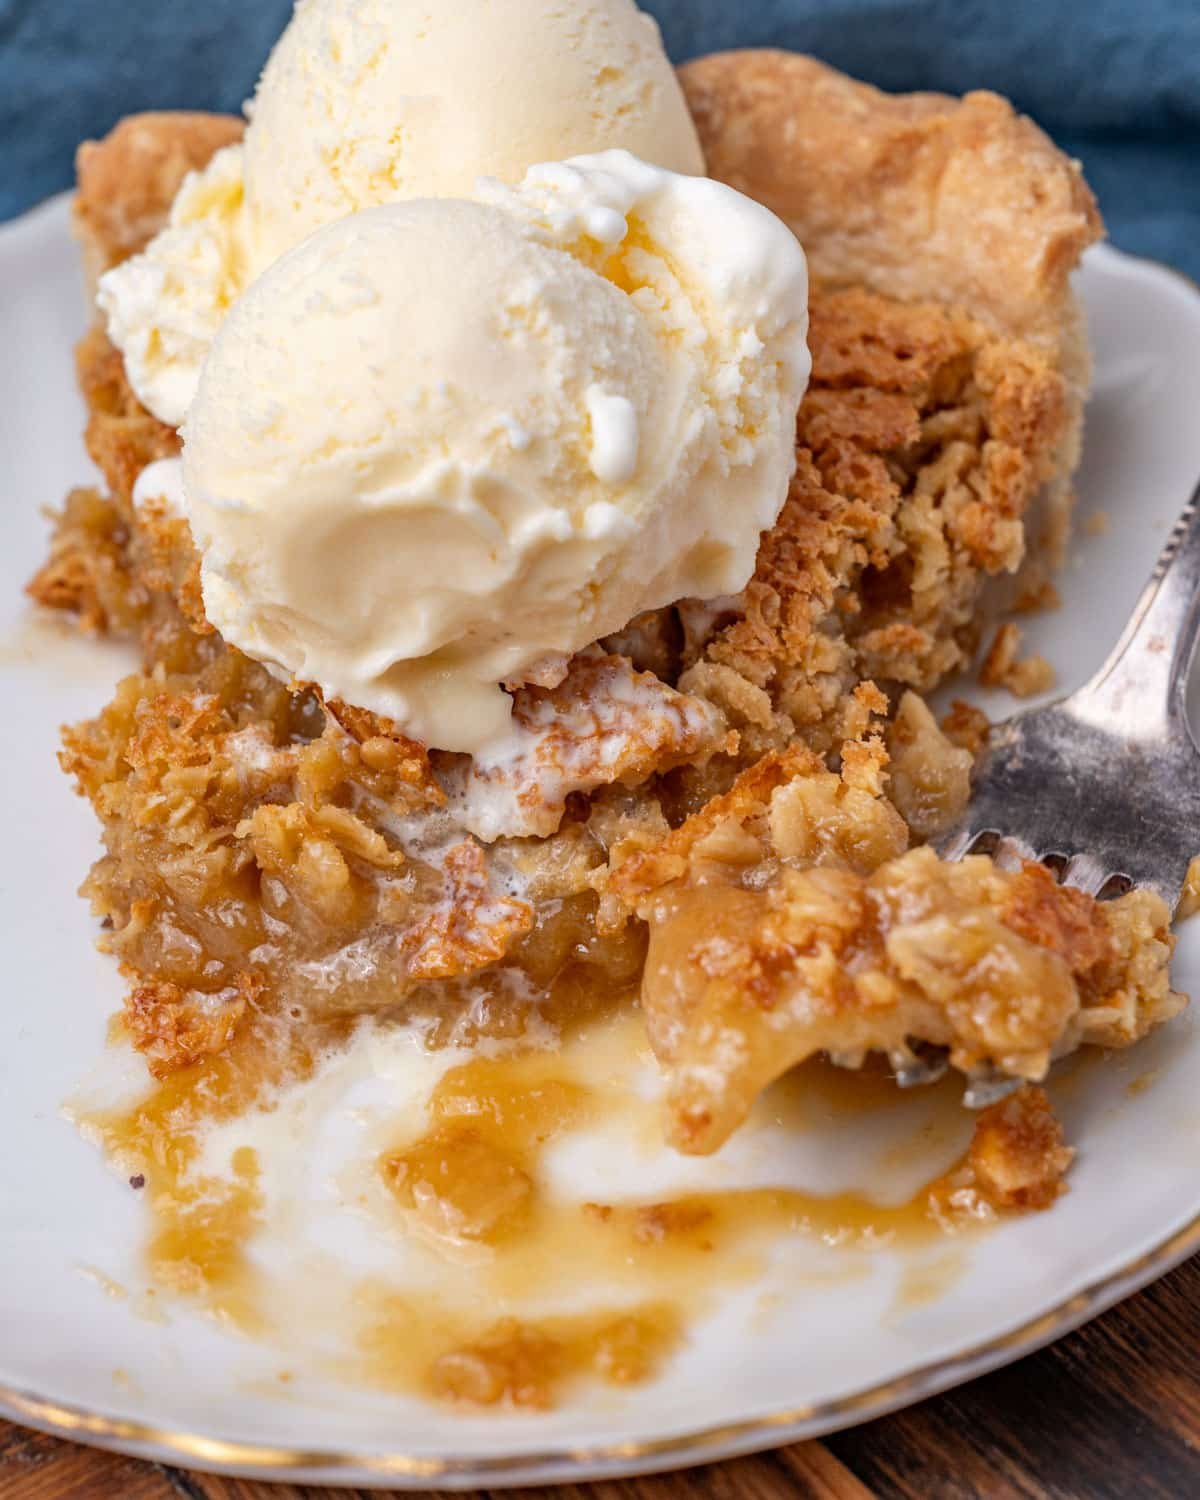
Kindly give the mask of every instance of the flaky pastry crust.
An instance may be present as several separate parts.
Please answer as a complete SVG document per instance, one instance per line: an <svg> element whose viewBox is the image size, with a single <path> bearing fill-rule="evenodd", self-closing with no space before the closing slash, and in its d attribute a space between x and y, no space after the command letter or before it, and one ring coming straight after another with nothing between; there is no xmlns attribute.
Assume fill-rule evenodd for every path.
<svg viewBox="0 0 1200 1500"><path fill-rule="evenodd" d="M1084 249L1102 234L1101 218L1078 163L1063 155L1039 128L996 94L977 90L959 99L936 93L890 95L838 72L811 57L769 49L720 53L686 64L679 75L698 128L710 174L764 203L789 224L802 242L817 280L865 285L901 300L930 300L964 306L1005 333L1056 349L1062 342L1070 295L1069 277Z"/></svg>

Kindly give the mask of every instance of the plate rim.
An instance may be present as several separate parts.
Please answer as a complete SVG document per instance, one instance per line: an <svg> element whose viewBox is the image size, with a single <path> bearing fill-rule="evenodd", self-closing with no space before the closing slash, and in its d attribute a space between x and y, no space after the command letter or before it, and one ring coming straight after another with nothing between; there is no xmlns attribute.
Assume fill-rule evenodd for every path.
<svg viewBox="0 0 1200 1500"><path fill-rule="evenodd" d="M304 1483L367 1484L396 1489L435 1488L447 1489L492 1488L596 1480L684 1468L730 1459L820 1436L900 1409L1041 1349L1162 1276L1200 1249L1200 1212L1149 1249L1051 1308L979 1344L862 1389L824 1401L660 1438L477 1457L450 1457L354 1453L337 1450L258 1445L169 1429L68 1404L0 1385L0 1416L79 1443L215 1473Z"/></svg>
<svg viewBox="0 0 1200 1500"><path fill-rule="evenodd" d="M664 1437L577 1447L562 1445L539 1451L466 1457L356 1453L336 1448L309 1449L251 1444L153 1424L61 1401L0 1382L0 1416L49 1434L91 1446L210 1472L283 1481L370 1485L375 1487L463 1489L602 1479L688 1467L736 1457L822 1435L888 1413L938 1393L1046 1346L1165 1274L1200 1249L1199 1213L1136 1256L1049 1308L980 1343L830 1400L777 1409L733 1423L717 1424ZM1163 277L1200 300L1200 284L1174 266L1121 250L1107 242L1089 249L1088 257ZM70 190L51 195L0 227L0 243L32 230L36 221L53 221L75 196Z"/></svg>

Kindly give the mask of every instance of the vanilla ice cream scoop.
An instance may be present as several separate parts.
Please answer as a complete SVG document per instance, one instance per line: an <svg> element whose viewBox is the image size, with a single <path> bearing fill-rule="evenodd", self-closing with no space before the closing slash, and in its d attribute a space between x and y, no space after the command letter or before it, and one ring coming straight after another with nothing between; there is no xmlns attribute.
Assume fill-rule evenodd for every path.
<svg viewBox="0 0 1200 1500"><path fill-rule="evenodd" d="M103 277L98 299L135 391L150 411L178 426L194 393L206 348L238 293L274 260L321 226L364 208L414 197L470 196L480 174L515 182L534 163L607 148L624 148L677 172L701 174L705 169L698 138L654 21L629 0L300 0L260 79L243 144L229 148L183 186L167 229L145 251Z"/></svg>
<svg viewBox="0 0 1200 1500"><path fill-rule="evenodd" d="M184 484L209 618L230 643L335 697L378 711L427 744L447 750L496 753L510 731L511 700L499 684L526 680L653 606L739 591L751 576L760 535L779 515L794 464L795 414L808 377L806 264L798 242L768 210L711 180L674 174L617 151L532 168L518 189L481 182L476 201L427 198L373 209L334 222L280 259L236 303L212 346L184 431Z"/></svg>
<svg viewBox="0 0 1200 1500"><path fill-rule="evenodd" d="M515 183L533 163L618 147L678 172L703 174L704 163L696 132L654 20L627 0L359 0L303 0L264 68L245 148L248 219L258 253L267 262L325 223L367 207L408 197L469 196L481 174Z"/></svg>

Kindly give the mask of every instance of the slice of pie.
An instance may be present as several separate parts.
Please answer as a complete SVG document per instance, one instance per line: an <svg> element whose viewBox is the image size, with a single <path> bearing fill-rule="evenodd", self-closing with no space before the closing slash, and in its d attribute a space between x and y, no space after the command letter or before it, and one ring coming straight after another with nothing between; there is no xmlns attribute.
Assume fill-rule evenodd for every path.
<svg viewBox="0 0 1200 1500"><path fill-rule="evenodd" d="M1089 357L1068 275L1101 223L1079 169L995 95L889 97L806 58L765 51L703 58L681 72L713 174L766 203L798 233L811 259L813 380L798 419L796 472L787 503L742 594L654 611L576 657L565 680L515 691L522 751L497 769L424 748L372 713L278 681L219 637L206 619L188 523L155 488L153 462L178 452L179 436L140 407L100 326L78 348L90 448L106 486L70 495L31 593L94 631L134 636L143 662L96 718L66 730L62 761L99 815L106 849L84 886L128 981L127 1031L160 1078L268 1029L374 1011L425 1019L431 1040L536 1036L637 993L670 1087L670 1139L687 1152L719 1147L769 1080L816 1051L852 1067L880 1052L901 1072L946 1062L974 1079L1040 1080L1054 1058L1084 1042L1124 1046L1182 1007L1168 983L1169 912L1145 891L1104 903L1058 887L1040 867L1011 872L981 857L947 867L922 843L963 806L986 723L963 705L939 725L920 695L969 662L979 640L990 581L1008 579L1028 601L1041 596L1066 532ZM238 134L233 119L165 114L135 117L80 153L76 221L88 267L105 268L136 251L162 223L181 177Z"/></svg>

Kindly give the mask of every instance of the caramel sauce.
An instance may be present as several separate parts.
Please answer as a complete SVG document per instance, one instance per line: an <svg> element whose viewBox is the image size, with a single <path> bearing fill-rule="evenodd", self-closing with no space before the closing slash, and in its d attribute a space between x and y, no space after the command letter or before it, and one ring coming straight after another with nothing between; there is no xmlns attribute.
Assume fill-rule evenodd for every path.
<svg viewBox="0 0 1200 1500"><path fill-rule="evenodd" d="M352 1321L337 1332L354 1350L335 1359L339 1372L352 1380L479 1406L546 1407L582 1378L629 1384L652 1377L722 1290L748 1285L797 1236L858 1252L933 1245L945 1231L952 1174L926 1184L904 1202L887 1205L852 1190L824 1196L785 1187L727 1187L651 1201L582 1201L555 1170L555 1147L582 1132L616 1122L643 1154L662 1150L657 1105L632 1087L629 1065L646 1047L639 1012L628 1005L604 1020L584 1013L558 1049L479 1055L445 1072L430 1094L425 1118L399 1138L379 1136L371 1162L358 1165L376 1186L360 1196L398 1238L427 1245L440 1268L436 1291L381 1278L346 1287ZM248 1146L231 1151L226 1172L211 1168L202 1151L205 1130L270 1104L274 1091L310 1080L321 1058L345 1039L352 1025L284 1024L259 1014L223 1053L169 1076L130 1110L89 1116L83 1122L126 1171L144 1173L151 1226L144 1254L152 1284L195 1302L251 1335L272 1331L265 1276L248 1251L265 1224L258 1157ZM857 1115L896 1107L895 1085L883 1070L853 1073L812 1061L770 1088L755 1112L758 1121L799 1133ZM944 1101L955 1121L962 1121L952 1085ZM918 1149L928 1153L932 1139L925 1125ZM579 1311L580 1288L587 1288L591 1306ZM912 1301L926 1300L913 1282Z"/></svg>
<svg viewBox="0 0 1200 1500"><path fill-rule="evenodd" d="M258 1015L225 1051L170 1074L129 1110L81 1114L79 1124L125 1172L143 1174L153 1222L145 1249L146 1266L155 1284L203 1302L215 1314L252 1334L265 1331L258 1277L245 1250L262 1224L257 1153L244 1147L231 1154L228 1174L197 1171L204 1131L213 1124L238 1118L265 1098L270 1090L310 1078L321 1055L347 1034L348 1025L282 1024L269 1015ZM118 1040L123 1028L110 1026L110 1042Z"/></svg>
<svg viewBox="0 0 1200 1500"><path fill-rule="evenodd" d="M378 1166L385 1184L426 1233L492 1246L496 1253L476 1272L498 1296L511 1297L531 1288L554 1289L564 1267L570 1284L588 1276L643 1286L657 1280L665 1293L718 1251L744 1250L780 1235L802 1234L832 1245L864 1249L927 1243L939 1237L944 1178L936 1178L900 1204L886 1205L854 1190L822 1196L789 1188L731 1188L636 1204L565 1201L549 1191L539 1168L543 1149L568 1130L631 1106L627 1096L563 1078L564 1059L550 1053L472 1061L443 1075L430 1100L431 1128L415 1141L382 1152ZM812 1063L767 1096L767 1108L781 1120L853 1110L895 1094L891 1081Z"/></svg>
<svg viewBox="0 0 1200 1500"><path fill-rule="evenodd" d="M915 1249L940 1243L952 1213L953 1172L932 1180L901 1204L885 1205L855 1191L821 1195L785 1188L730 1188L644 1202L585 1202L556 1193L547 1165L548 1148L570 1132L638 1108L620 1085L571 1076L571 1050L477 1059L447 1071L433 1091L425 1133L379 1152L378 1177L401 1213L422 1236L487 1250L464 1265L462 1301L479 1303L475 1319L380 1289L363 1293L362 1371L370 1381L476 1404L545 1406L565 1385L585 1374L625 1383L650 1376L719 1290L750 1282L789 1237L817 1238L829 1246L867 1252L894 1245ZM895 1104L895 1084L882 1072L851 1073L813 1062L769 1091L762 1108L780 1124L810 1124ZM582 1285L639 1299L614 1310L546 1318L509 1314L534 1299L566 1300ZM916 1305L933 1297L966 1263L958 1257L919 1261L901 1287L900 1300ZM921 1132L921 1150L929 1153L929 1128ZM953 1085L941 1092L958 1107Z"/></svg>
<svg viewBox="0 0 1200 1500"><path fill-rule="evenodd" d="M444 1237L497 1244L531 1228L537 1214L539 1194L535 1176L539 1150L569 1128L596 1114L596 1097L591 1091L562 1077L559 1059L541 1053L509 1058L480 1058L448 1072L436 1086L429 1105L434 1127L412 1145L382 1155L379 1170L402 1206L413 1210L426 1228Z"/></svg>
<svg viewBox="0 0 1200 1500"><path fill-rule="evenodd" d="M683 1321L678 1307L649 1301L614 1309L531 1318L501 1317L487 1324L385 1289L369 1287L359 1290L365 1330L359 1341L361 1359L354 1372L387 1389L419 1390L438 1399L475 1406L503 1406L540 1409L552 1407L570 1385L587 1376L614 1385L638 1384L654 1376L681 1339Z"/></svg>

